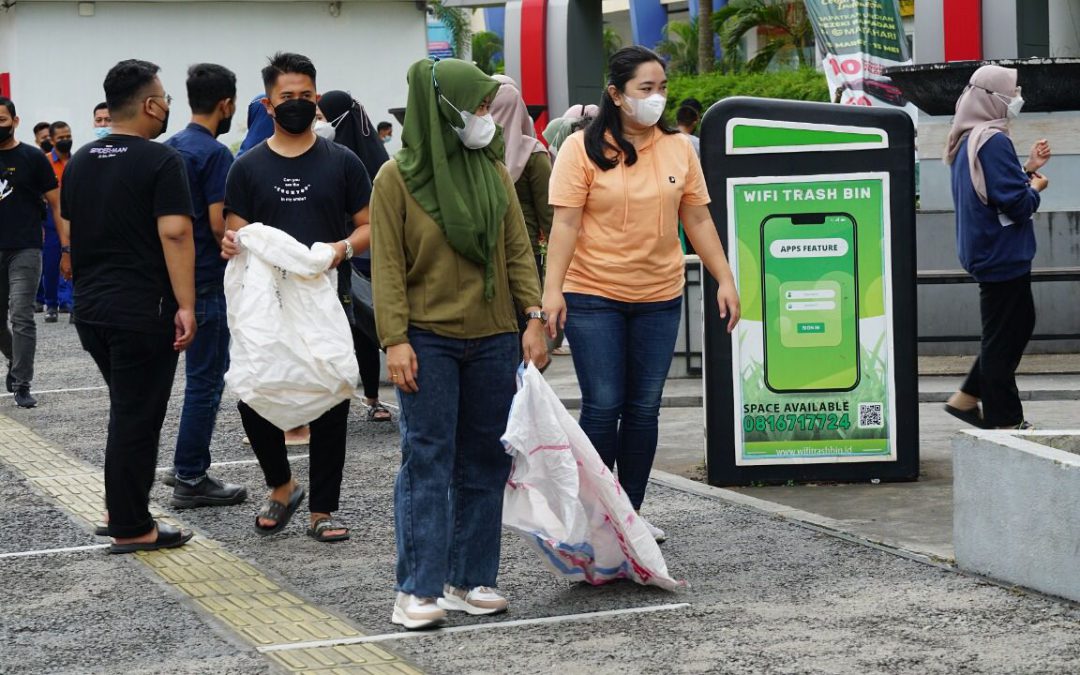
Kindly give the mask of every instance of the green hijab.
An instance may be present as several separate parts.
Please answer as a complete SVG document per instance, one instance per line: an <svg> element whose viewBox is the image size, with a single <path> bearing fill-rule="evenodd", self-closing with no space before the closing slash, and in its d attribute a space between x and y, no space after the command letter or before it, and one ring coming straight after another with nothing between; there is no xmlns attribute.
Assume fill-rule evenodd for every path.
<svg viewBox="0 0 1080 675"><path fill-rule="evenodd" d="M464 127L464 122L457 111L473 112L484 100L494 96L500 84L470 63L455 59L436 61L426 59L413 64L408 73L409 92L402 135L403 147L396 156L399 170L410 193L419 204L442 228L451 247L461 255L485 268L485 297L490 300L494 294L494 256L504 217L509 205L509 199L496 164L503 157L504 147L501 129L497 129L494 139L487 147L472 151L464 146L451 126ZM436 80L442 98L436 93Z"/></svg>

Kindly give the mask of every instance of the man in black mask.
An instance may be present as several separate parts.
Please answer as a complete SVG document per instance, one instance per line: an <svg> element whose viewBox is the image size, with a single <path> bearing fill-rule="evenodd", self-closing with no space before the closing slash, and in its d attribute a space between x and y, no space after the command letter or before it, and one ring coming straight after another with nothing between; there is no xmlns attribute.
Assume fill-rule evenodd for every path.
<svg viewBox="0 0 1080 675"><path fill-rule="evenodd" d="M119 62L105 77L104 88L112 120L112 134L83 146L71 159L64 174L62 213L71 223L71 259L75 284L76 326L82 346L92 356L109 388L110 407L105 455L105 486L109 535L115 540L109 551L122 553L180 546L189 540L193 534L155 521L147 508L157 460L160 432L169 401L179 352L189 347L196 333L194 266L191 199L182 157L172 148L149 140L165 133L172 101L157 75L159 66L135 59Z"/></svg>
<svg viewBox="0 0 1080 675"><path fill-rule="evenodd" d="M316 135L312 128L316 113L316 68L306 56L278 52L262 72L266 95L262 102L275 123L273 136L240 156L229 173L225 200L228 231L221 247L226 257L236 255L235 231L256 222L284 230L307 247L318 241L332 244L335 252L332 268L369 247L370 231L368 208L371 186L363 164L352 151ZM310 422L310 536L321 542L339 541L348 538L349 530L331 517L337 511L345 456L349 403L348 399ZM286 451L284 433L242 401L238 405L244 427L272 493L256 518L256 530L264 536L282 531L306 494L292 475Z"/></svg>
<svg viewBox="0 0 1080 675"><path fill-rule="evenodd" d="M70 285L67 280L70 276L70 251L68 246L60 241L53 212L50 210L45 222L42 259L43 270L39 298L45 307L45 323L57 323L59 311L70 311L72 306L72 294ZM62 185L62 177L67 163L70 159L73 142L73 136L69 125L63 121L56 121L49 126L49 144L52 149L46 153L58 182Z"/></svg>
<svg viewBox="0 0 1080 675"><path fill-rule="evenodd" d="M58 211L60 191L47 159L38 146L19 143L14 135L19 123L14 102L0 96L0 351L8 359L7 390L14 393L15 404L24 408L33 408L37 402L30 392L36 348L36 325L34 319L34 301L41 275L41 253L46 204Z"/></svg>
<svg viewBox="0 0 1080 675"><path fill-rule="evenodd" d="M221 256L220 243L225 231L224 207L226 179L233 162L232 154L216 137L229 131L236 108L236 75L221 65L203 63L189 67L186 87L192 115L190 124L165 142L184 157L194 213L193 230L196 251L195 262L196 314L199 318L198 334L187 351L185 362L185 393L174 458L174 472L164 481L174 487L171 503L176 508L238 504L246 500L247 492L243 486L224 483L206 473L211 463L210 444L224 385L224 376L229 364L229 339L223 281L226 262Z"/></svg>

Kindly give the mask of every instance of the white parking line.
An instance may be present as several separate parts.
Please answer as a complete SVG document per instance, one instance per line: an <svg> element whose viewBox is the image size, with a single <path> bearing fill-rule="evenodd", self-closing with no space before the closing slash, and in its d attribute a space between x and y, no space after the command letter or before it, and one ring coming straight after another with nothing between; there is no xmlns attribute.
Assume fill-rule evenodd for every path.
<svg viewBox="0 0 1080 675"><path fill-rule="evenodd" d="M0 554L0 559L23 557L58 554L62 553L79 552L107 548L110 544L101 544L97 545L93 545L52 549L18 552Z"/></svg>
<svg viewBox="0 0 1080 675"><path fill-rule="evenodd" d="M258 459L249 459L247 460L241 460L218 462L214 462L209 466L213 467L258 464ZM310 458L308 454L288 455L288 461L293 461ZM169 466L157 467L156 472L161 473L166 473L172 471L175 467Z"/></svg>
<svg viewBox="0 0 1080 675"><path fill-rule="evenodd" d="M376 635L289 644L272 645L258 648L259 652L263 653L391 641L395 640L434 636L446 634L478 631L589 620L617 616L684 609L690 607L690 603L671 604L613 610L538 618L485 623L424 631L405 631Z"/></svg>
<svg viewBox="0 0 1080 675"><path fill-rule="evenodd" d="M46 390L34 390L32 393L36 395L44 394L95 391L106 390L108 386L101 386L74 388L62 389ZM13 394L5 393L4 396L13 396Z"/></svg>

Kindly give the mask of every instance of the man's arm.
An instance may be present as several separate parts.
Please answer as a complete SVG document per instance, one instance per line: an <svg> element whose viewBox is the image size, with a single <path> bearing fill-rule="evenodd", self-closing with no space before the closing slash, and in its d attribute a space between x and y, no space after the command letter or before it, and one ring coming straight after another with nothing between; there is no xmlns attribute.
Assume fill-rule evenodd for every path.
<svg viewBox="0 0 1080 675"><path fill-rule="evenodd" d="M362 210L353 215L352 221L355 228L347 239L332 243L335 252L335 256L332 267L339 265L344 259L346 251L345 240L352 245L354 255L361 253L369 249L371 240L371 232L369 206L365 206Z"/></svg>
<svg viewBox="0 0 1080 675"><path fill-rule="evenodd" d="M208 209L209 220L212 232L216 242L220 247L226 228L226 221L224 209L224 201L209 204Z"/></svg>
<svg viewBox="0 0 1080 675"><path fill-rule="evenodd" d="M196 300L194 274L195 253L191 217L183 215L169 215L157 217L158 231L169 275L171 286L179 307L175 320L176 334L174 349L181 352L189 346L195 335L196 326L194 313Z"/></svg>

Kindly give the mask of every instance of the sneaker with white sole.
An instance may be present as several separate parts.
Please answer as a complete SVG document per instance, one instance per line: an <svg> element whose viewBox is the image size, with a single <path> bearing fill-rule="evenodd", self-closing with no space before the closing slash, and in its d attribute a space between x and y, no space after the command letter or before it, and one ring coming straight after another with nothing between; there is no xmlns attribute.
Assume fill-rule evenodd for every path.
<svg viewBox="0 0 1080 675"><path fill-rule="evenodd" d="M658 544L666 541L666 533L661 529L656 527L643 517L638 514L638 517Z"/></svg>
<svg viewBox="0 0 1080 675"><path fill-rule="evenodd" d="M444 596L438 599L438 605L445 610L458 611L463 611L471 615L487 615L508 611L508 601L496 591L490 587L480 586L467 590L457 588L447 584L444 588Z"/></svg>
<svg viewBox="0 0 1080 675"><path fill-rule="evenodd" d="M440 607L434 598L427 597L423 598L401 592L398 592L392 615L392 623L403 626L409 630L413 630L436 627L445 622L446 618L446 611Z"/></svg>

